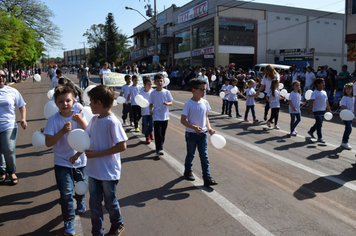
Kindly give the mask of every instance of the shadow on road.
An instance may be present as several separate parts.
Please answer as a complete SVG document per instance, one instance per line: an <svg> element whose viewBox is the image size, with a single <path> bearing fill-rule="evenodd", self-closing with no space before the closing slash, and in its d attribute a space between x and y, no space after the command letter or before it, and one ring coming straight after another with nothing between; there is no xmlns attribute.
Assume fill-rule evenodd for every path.
<svg viewBox="0 0 356 236"><path fill-rule="evenodd" d="M26 157L41 156L52 153L52 148L51 148L44 150L40 151L27 153L19 154L16 155L16 158Z"/></svg>
<svg viewBox="0 0 356 236"><path fill-rule="evenodd" d="M61 224L62 220L62 216L60 215L54 219L50 221L49 222L33 232L28 233L19 235L20 236L25 236L42 235L54 236L57 235L62 235L63 233L59 234L61 233L57 232L59 230L53 230L57 225ZM63 232L63 229L62 230Z"/></svg>
<svg viewBox="0 0 356 236"><path fill-rule="evenodd" d="M336 149L332 150L328 150L319 152L311 155L306 158L309 160L316 160L324 158L337 159L339 158L339 153L341 153L344 149L341 147L337 147Z"/></svg>

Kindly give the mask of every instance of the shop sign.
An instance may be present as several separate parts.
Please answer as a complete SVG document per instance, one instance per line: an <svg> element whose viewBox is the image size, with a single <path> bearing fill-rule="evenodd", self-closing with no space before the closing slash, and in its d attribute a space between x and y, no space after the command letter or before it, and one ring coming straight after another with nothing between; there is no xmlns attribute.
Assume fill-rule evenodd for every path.
<svg viewBox="0 0 356 236"><path fill-rule="evenodd" d="M214 55L204 55L205 60L206 59L210 59L214 58Z"/></svg>
<svg viewBox="0 0 356 236"><path fill-rule="evenodd" d="M140 49L140 50L132 52L131 53L131 60L133 60L143 57L143 49Z"/></svg>
<svg viewBox="0 0 356 236"><path fill-rule="evenodd" d="M213 47L209 47L193 50L192 52L192 56L199 56L209 54L213 54L214 52L214 47L212 46Z"/></svg>
<svg viewBox="0 0 356 236"><path fill-rule="evenodd" d="M184 23L188 21L192 20L196 18L200 18L204 16L208 15L208 1L205 1L185 11L178 14L178 24Z"/></svg>

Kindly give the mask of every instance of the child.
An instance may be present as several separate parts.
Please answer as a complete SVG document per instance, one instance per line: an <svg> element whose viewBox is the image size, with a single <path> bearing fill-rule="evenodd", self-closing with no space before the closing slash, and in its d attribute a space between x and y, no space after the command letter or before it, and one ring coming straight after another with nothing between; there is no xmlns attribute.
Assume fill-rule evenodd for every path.
<svg viewBox="0 0 356 236"><path fill-rule="evenodd" d="M56 76L54 76L51 80L50 90L51 89L57 88L56 87L58 84L58 79L62 77L62 71L58 69L56 71Z"/></svg>
<svg viewBox="0 0 356 236"><path fill-rule="evenodd" d="M131 111L134 123L135 132L139 132L140 130L138 124L138 123L141 118L141 108L135 101L135 97L138 95L141 88L141 86L138 86L138 76L136 75L132 75L132 79L133 85L129 87L128 92L126 103L127 105L131 100Z"/></svg>
<svg viewBox="0 0 356 236"><path fill-rule="evenodd" d="M340 102L341 110L346 109L350 110L350 111L354 112L354 103L355 99L353 96L353 83L349 83L345 85L343 91L343 96ZM352 119L351 121L347 121L343 120L343 121L345 125L345 129L342 140L341 146L346 149L348 150L352 149L352 148L348 142L350 134L351 134L352 130Z"/></svg>
<svg viewBox="0 0 356 236"><path fill-rule="evenodd" d="M211 178L209 169L208 148L207 131L211 136L216 132L211 128L208 116L208 112L211 109L208 101L203 98L206 91L206 86L207 84L204 80L198 79L191 80L191 85L193 97L184 104L183 110L181 116L181 122L186 128L186 134L185 134L187 146L187 154L185 160L185 167L184 176L187 180L194 181L195 179L192 172L193 158L194 160L196 148L198 148L200 160L201 160L202 169L204 182L204 186L209 186L219 184Z"/></svg>
<svg viewBox="0 0 356 236"><path fill-rule="evenodd" d="M237 95L239 95L245 98L246 98L245 96L240 93L237 87L238 80L236 79L232 79L232 86L231 84L228 88L228 94L227 92L228 98L229 107L228 110L228 116L231 117L232 117L232 113L231 115L232 109L233 104L235 107L236 112L236 116L237 118L241 118L242 117L239 113L238 108L238 100ZM235 88L237 89L237 93L233 93L230 91L234 88Z"/></svg>
<svg viewBox="0 0 356 236"><path fill-rule="evenodd" d="M310 115L312 107L315 120L315 123L308 132L312 139L316 137L313 134L316 130L318 138L317 141L325 144L325 140L322 139L322 125L324 117L325 111L326 110L330 112L331 112L328 101L327 95L325 91L323 91L324 87L325 87L325 83L323 78L318 78L314 80L315 88L316 88L313 92L309 101L309 104L308 115Z"/></svg>
<svg viewBox="0 0 356 236"><path fill-rule="evenodd" d="M163 88L164 82L164 78L162 74L156 74L154 77L154 82L156 86L156 90L152 91L149 102L150 104L149 106L150 114L153 115L154 127L154 133L156 150L156 154L159 156L164 155L163 149L163 145L165 140L165 135L168 124L169 116L169 111L168 106L170 106L174 103L172 101L173 99L171 93L167 90Z"/></svg>
<svg viewBox="0 0 356 236"><path fill-rule="evenodd" d="M153 127L153 119L151 113L150 115L149 107L144 107L146 108L141 108L142 120L142 128L143 128L146 139L146 144L150 144L151 140L154 140L153 133L152 135ZM144 86L141 90L140 93L143 97L149 101L150 95L152 91L151 86L152 88L152 81L150 77L148 76L144 76L143 78L143 82Z"/></svg>
<svg viewBox="0 0 356 236"><path fill-rule="evenodd" d="M127 115L129 112L129 117L131 126L133 126L133 122L132 113L130 112L131 108L131 101L127 99L130 87L131 81L131 76L129 75L125 75L125 80L126 84L121 87L120 96L124 96L124 97L128 103L124 103L123 105L122 116L123 123L124 125L128 124L126 122Z"/></svg>
<svg viewBox="0 0 356 236"><path fill-rule="evenodd" d="M110 216L111 227L107 235L120 235L124 230L123 220L118 200L116 194L116 188L120 178L121 168L120 152L125 151L127 138L120 122L111 111L115 95L114 91L109 87L102 85L98 85L87 93L90 98L90 104L93 114L98 114L98 116L94 116L85 131L91 136L90 145L90 149L85 152L88 159L87 168L87 174L89 177L89 190L90 196L89 203L91 212L92 232L93 235L104 235L104 230L102 227L103 222L102 201L104 199L106 209Z"/></svg>
<svg viewBox="0 0 356 236"><path fill-rule="evenodd" d="M300 104L306 104L304 103L305 102L301 103L301 95L300 82L296 80L294 82L293 80L292 87L293 91L290 94L289 101L289 112L291 117L290 130L290 135L292 136L296 136L297 134L296 128L300 121L301 121Z"/></svg>
<svg viewBox="0 0 356 236"><path fill-rule="evenodd" d="M278 86L279 88L279 81L278 79L274 79L271 83L271 88L266 97L267 102L268 102L271 109L271 116L269 120L267 121L267 125L270 129L273 118L274 120L274 129L280 129L277 124L278 122L279 113L280 105L280 100L284 98L280 96Z"/></svg>
<svg viewBox="0 0 356 236"><path fill-rule="evenodd" d="M73 200L74 186L73 181L86 181L86 164L87 160L84 154L77 152L70 147L68 143L68 135L71 130L79 128L85 129L87 124L80 113L76 115L72 108L74 101L74 93L68 86L58 86L55 90L55 102L59 110L60 111L51 116L48 120L43 133L45 136L45 142L47 147L53 146L52 148L54 155L54 167L57 186L60 192L60 196L62 215L64 223L64 235L74 235L75 231L74 226L75 213ZM75 198L77 202L77 214L83 214L86 209L84 199L84 195L79 195L75 194ZM71 163L69 159L75 157L76 161Z"/></svg>
<svg viewBox="0 0 356 236"><path fill-rule="evenodd" d="M259 121L256 119L255 110L255 97L257 97L257 95L254 88L253 87L255 83L256 82L252 79L249 79L247 83L248 87L248 88L246 91L246 108L244 120L247 122L249 122L248 117L249 110L251 109L254 124L255 123Z"/></svg>
<svg viewBox="0 0 356 236"><path fill-rule="evenodd" d="M225 114L226 116L228 113L228 104L229 106L228 97L226 96L222 99L223 103L222 106L222 110L221 115ZM220 92L221 91L226 93L229 87L229 82L231 82L227 79L225 79L225 83L226 84L222 85Z"/></svg>

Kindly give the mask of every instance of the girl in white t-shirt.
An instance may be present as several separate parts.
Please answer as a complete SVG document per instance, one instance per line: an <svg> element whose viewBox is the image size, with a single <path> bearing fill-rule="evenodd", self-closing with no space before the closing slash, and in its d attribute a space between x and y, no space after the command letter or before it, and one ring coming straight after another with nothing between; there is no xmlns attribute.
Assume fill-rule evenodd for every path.
<svg viewBox="0 0 356 236"><path fill-rule="evenodd" d="M248 117L249 110L251 109L254 124L255 123L259 121L256 119L255 110L255 98L257 95L254 88L253 87L255 83L256 82L252 79L249 79L247 83L248 87L246 91L246 109L244 119L247 122L249 122Z"/></svg>
<svg viewBox="0 0 356 236"><path fill-rule="evenodd" d="M343 96L340 102L341 110L347 109L353 112L354 112L354 103L355 99L353 96L353 84L351 83L349 83L345 85L343 91ZM344 148L349 150L352 149L352 148L348 142L350 134L351 134L352 130L352 120L350 121L343 120L343 121L345 125L345 129L342 140L341 146Z"/></svg>
<svg viewBox="0 0 356 236"><path fill-rule="evenodd" d="M269 120L267 121L267 125L270 129L273 118L274 120L274 128L279 130L280 128L277 126L279 114L280 104L280 100L285 98L280 96L279 85L279 81L278 79L274 79L271 84L271 88L266 97L267 102L268 102L271 109L271 116Z"/></svg>
<svg viewBox="0 0 356 236"><path fill-rule="evenodd" d="M291 117L290 130L290 135L292 136L296 136L297 134L296 127L299 123L301 121L300 104L304 104L306 103L301 103L301 95L300 82L296 80L297 81L293 81L292 86L293 90L290 94L289 101L289 112Z"/></svg>

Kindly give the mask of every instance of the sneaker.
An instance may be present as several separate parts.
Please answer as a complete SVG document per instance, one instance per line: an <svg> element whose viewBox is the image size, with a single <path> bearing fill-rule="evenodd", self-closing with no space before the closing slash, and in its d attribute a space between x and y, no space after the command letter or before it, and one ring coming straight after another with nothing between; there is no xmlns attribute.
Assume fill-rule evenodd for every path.
<svg viewBox="0 0 356 236"><path fill-rule="evenodd" d="M151 142L149 137L146 137L146 144L150 144Z"/></svg>
<svg viewBox="0 0 356 236"><path fill-rule="evenodd" d="M152 131L150 134L150 139L153 140L154 140L154 137Z"/></svg>
<svg viewBox="0 0 356 236"><path fill-rule="evenodd" d="M319 139L318 137L317 142L325 143L325 140L324 140L320 138Z"/></svg>
<svg viewBox="0 0 356 236"><path fill-rule="evenodd" d="M239 118L243 117L239 114L235 117Z"/></svg>
<svg viewBox="0 0 356 236"><path fill-rule="evenodd" d="M267 121L267 116L264 116L264 121Z"/></svg>
<svg viewBox="0 0 356 236"><path fill-rule="evenodd" d="M311 138L316 138L311 131L306 132L309 134Z"/></svg>
<svg viewBox="0 0 356 236"><path fill-rule="evenodd" d="M77 205L77 210L76 210L78 215L79 215L83 214L86 210L85 202L83 201L78 204Z"/></svg>
<svg viewBox="0 0 356 236"><path fill-rule="evenodd" d="M163 156L164 154L165 153L161 150L160 150L155 153L159 156Z"/></svg>
<svg viewBox="0 0 356 236"><path fill-rule="evenodd" d="M267 125L270 129L271 127L271 122L269 121L267 121Z"/></svg>
<svg viewBox="0 0 356 236"><path fill-rule="evenodd" d="M74 221L66 221L68 222L64 222L64 235L69 236L73 236L75 233L74 225Z"/></svg>
<svg viewBox="0 0 356 236"><path fill-rule="evenodd" d="M298 133L296 129L295 128L294 131L297 135Z"/></svg>
<svg viewBox="0 0 356 236"><path fill-rule="evenodd" d="M253 122L256 123L260 121L258 119L254 119Z"/></svg>
<svg viewBox="0 0 356 236"><path fill-rule="evenodd" d="M127 123L125 119L123 122L123 126L124 124L126 127Z"/></svg>
<svg viewBox="0 0 356 236"><path fill-rule="evenodd" d="M280 130L280 127L276 125L275 124L274 129Z"/></svg>
<svg viewBox="0 0 356 236"><path fill-rule="evenodd" d="M194 181L195 179L195 178L192 171L185 171L184 174L185 179L190 181Z"/></svg>
<svg viewBox="0 0 356 236"><path fill-rule="evenodd" d="M123 223L119 223L119 224L120 225L116 226L111 225L111 227L108 233L104 235L107 236L119 236L123 233L124 229L124 225Z"/></svg>
<svg viewBox="0 0 356 236"><path fill-rule="evenodd" d="M294 132L296 131L294 131L289 134L292 136L296 136L298 135Z"/></svg>
<svg viewBox="0 0 356 236"><path fill-rule="evenodd" d="M204 186L209 187L209 186L218 185L218 183L210 177L206 179L204 179Z"/></svg>
<svg viewBox="0 0 356 236"><path fill-rule="evenodd" d="M349 150L353 149L352 148L349 143L341 143L341 146L346 149Z"/></svg>
<svg viewBox="0 0 356 236"><path fill-rule="evenodd" d="M133 126L134 126L134 122L130 122L130 125Z"/></svg>
<svg viewBox="0 0 356 236"><path fill-rule="evenodd" d="M231 118L232 116L231 115L227 116Z"/></svg>
<svg viewBox="0 0 356 236"><path fill-rule="evenodd" d="M140 130L137 126L137 128L135 128L135 132L140 132Z"/></svg>
<svg viewBox="0 0 356 236"><path fill-rule="evenodd" d="M248 122L250 121L246 118L245 117L244 121Z"/></svg>

